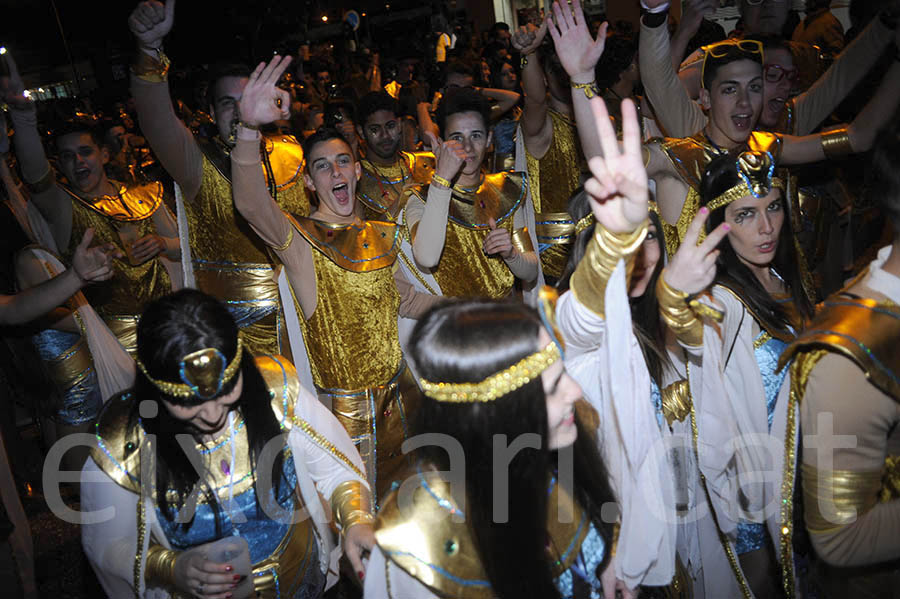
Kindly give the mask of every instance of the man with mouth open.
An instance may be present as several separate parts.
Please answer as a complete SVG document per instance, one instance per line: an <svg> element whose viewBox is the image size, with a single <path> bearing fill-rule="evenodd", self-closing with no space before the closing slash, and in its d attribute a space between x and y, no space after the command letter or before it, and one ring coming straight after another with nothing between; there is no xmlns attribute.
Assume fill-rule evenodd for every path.
<svg viewBox="0 0 900 599"><path fill-rule="evenodd" d="M137 185L128 185L108 179L104 167L110 157L94 124L86 119L71 120L54 129L54 137L58 170L66 182L59 182L47 159L37 127L37 116L32 101L24 96L24 85L10 54L4 56L10 71L8 82L1 90L0 100L7 102L16 133L14 140L24 179L29 187L33 203L49 226L52 239L40 239L41 244L59 253L63 261L70 264L80 240L88 228L94 228L94 237L99 243L115 245L121 257L114 259L114 276L105 283L84 290L89 302L126 350L133 354L136 350L137 321L145 304L181 287L180 257L175 220L163 202L163 188L160 182Z"/></svg>
<svg viewBox="0 0 900 599"><path fill-rule="evenodd" d="M265 246L251 231L245 220L233 209L230 154L235 144L235 133L240 116L238 104L250 70L242 65L223 65L212 69L208 91L209 111L215 122L217 135L208 141L196 138L178 118L173 110L167 76L170 62L163 52L163 40L174 24L175 0L140 2L129 18L129 26L137 41L138 49L131 77L132 90L142 128L151 147L180 189L180 197L176 190L179 219L184 221L181 238L187 284L216 297L228 306L244 336L244 341L252 354L291 355L283 323L292 322L284 317L276 274ZM290 212L305 215L309 213L309 202L302 181L302 149L294 138L278 135L260 138L259 151L265 170L268 188L280 206Z"/></svg>
<svg viewBox="0 0 900 599"><path fill-rule="evenodd" d="M313 196L314 211L307 217L283 211L270 196L260 167L258 126L282 118L287 93L274 85L291 60L277 56L267 65L260 64L251 76L240 100L241 119L231 157L236 208L283 264L304 321L302 329L312 377L321 400L328 405L354 441L366 465L368 478L380 499L389 489L394 477L406 463L400 445L413 432L409 429L420 400L419 390L404 361L398 333L398 316L416 318L437 301L437 297L416 293L403 275L394 268L401 241L401 227L397 223L359 219L356 192L361 169L345 139L334 129L321 128L304 142L306 161L304 179Z"/></svg>

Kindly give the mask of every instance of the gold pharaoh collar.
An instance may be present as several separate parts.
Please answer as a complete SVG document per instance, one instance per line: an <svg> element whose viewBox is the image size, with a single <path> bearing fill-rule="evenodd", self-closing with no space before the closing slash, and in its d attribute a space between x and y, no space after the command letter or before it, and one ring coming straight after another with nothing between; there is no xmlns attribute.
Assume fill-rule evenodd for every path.
<svg viewBox="0 0 900 599"><path fill-rule="evenodd" d="M710 201L707 207L710 211L724 207L736 200L748 196L752 196L757 199L766 196L774 187L785 191L785 182L780 178L774 176L775 162L771 152L745 151L739 155L735 163L735 167L739 178L739 183Z"/></svg>
<svg viewBox="0 0 900 599"><path fill-rule="evenodd" d="M560 359L561 355L559 347L555 342L551 342L545 348L526 357L509 367L488 377L480 382L452 383L431 382L420 378L420 384L425 395L438 401L456 403L490 402L522 387L536 378L553 363Z"/></svg>
<svg viewBox="0 0 900 599"><path fill-rule="evenodd" d="M205 348L185 355L180 362L179 369L180 378L183 382L179 383L159 380L152 377L140 360L136 359L137 366L141 371L159 390L168 395L181 398L190 398L195 396L205 400L211 399L220 393L222 389L234 376L240 367L243 347L242 338L238 335L237 348L234 358L226 365L225 357L220 350L213 348Z"/></svg>

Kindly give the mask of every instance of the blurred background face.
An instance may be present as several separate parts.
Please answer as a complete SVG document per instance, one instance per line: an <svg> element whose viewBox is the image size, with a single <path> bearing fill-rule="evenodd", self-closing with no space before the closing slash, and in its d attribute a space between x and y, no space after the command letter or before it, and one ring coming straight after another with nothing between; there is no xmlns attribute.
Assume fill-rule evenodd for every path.
<svg viewBox="0 0 900 599"><path fill-rule="evenodd" d="M247 77L226 76L217 80L214 85L214 98L211 113L216 123L221 139L226 140L230 137L233 123L238 119L237 106L242 96L243 90L248 81Z"/></svg>
<svg viewBox="0 0 900 599"><path fill-rule="evenodd" d="M515 91L518 83L518 78L514 68L510 63L503 63L500 73L500 81L502 89L510 91Z"/></svg>
<svg viewBox="0 0 900 599"><path fill-rule="evenodd" d="M789 15L791 4L790 0L742 0L741 11L744 23L744 30L746 34L767 34L780 35Z"/></svg>
<svg viewBox="0 0 900 599"><path fill-rule="evenodd" d="M794 66L793 55L785 48L772 48L765 51L765 64L763 68L764 78L764 94L762 110L760 114L759 122L763 127L770 128L776 126L781 115L785 108L785 103L792 95L793 86L797 80L798 72Z"/></svg>
<svg viewBox="0 0 900 599"><path fill-rule="evenodd" d="M402 139L402 129L401 122L393 112L385 110L378 110L371 114L362 128L362 133L367 145L368 150L383 160L393 160L399 150Z"/></svg>

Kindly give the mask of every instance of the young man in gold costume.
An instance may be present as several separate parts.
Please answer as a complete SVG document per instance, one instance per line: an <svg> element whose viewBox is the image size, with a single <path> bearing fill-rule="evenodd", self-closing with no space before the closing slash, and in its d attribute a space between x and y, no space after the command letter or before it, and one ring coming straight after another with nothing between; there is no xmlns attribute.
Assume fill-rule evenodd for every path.
<svg viewBox="0 0 900 599"><path fill-rule="evenodd" d="M356 188L361 169L346 141L335 130L323 129L306 140L306 184L315 194L315 209L309 217L281 210L268 193L257 156L258 126L282 117L283 109L277 102L287 94L274 86L291 59L276 57L264 69L262 63L251 76L240 102L241 116L236 145L231 157L234 177L236 207L284 265L304 322L302 326L312 377L322 399L348 431L364 459L372 487L381 498L405 461L399 445L410 435L410 423L419 401L419 391L403 360L398 333L398 316L416 317L434 303L433 296L418 295L394 266L400 246L400 225L391 222L363 221L357 215Z"/></svg>
<svg viewBox="0 0 900 599"><path fill-rule="evenodd" d="M147 303L181 286L180 257L175 220L164 204L162 183L157 182L141 185L127 185L108 179L103 168L110 158L92 124L86 121L69 121L55 130L55 143L59 170L66 183L59 182L47 159L37 127L37 116L32 102L24 96L24 85L8 52L5 57L11 71L8 86L3 92L10 109L10 118L16 130L15 147L32 200L49 226L53 239L41 239L42 244L59 253L65 262L70 263L80 240L88 228L94 228L94 239L103 244L113 244L122 257L115 259L115 274L108 282L84 290L87 299L129 353L135 352L137 319Z"/></svg>
<svg viewBox="0 0 900 599"><path fill-rule="evenodd" d="M179 219L183 219L182 250L190 249L190 263L186 259L187 283L225 302L241 327L248 347L253 354L290 354L284 335L282 302L275 272L264 244L251 232L247 222L233 209L230 154L235 142L234 133L240 116L237 107L250 70L237 65L220 69L211 77L209 110L215 121L218 135L206 144L195 137L177 117L172 106L167 76L170 62L163 52L163 40L174 24L175 0L164 3L152 0L140 3L129 17L129 26L138 43L137 57L132 69L132 91L143 130L151 147L180 188ZM293 137L277 136L260 138L259 151L269 190L283 209L302 215L308 214L309 202L301 180L303 154L300 146Z"/></svg>
<svg viewBox="0 0 900 599"><path fill-rule="evenodd" d="M892 223L895 233L892 244L881 249L873 263L841 292L829 298L810 325L782 355L782 364L793 358L790 368L791 382L788 426L799 427L804 441L801 461L790 460L782 481L782 494L786 497L802 479L805 524L819 561L812 574L823 597L895 597L900 584L900 431L900 351L900 234L900 179L896 167L900 158L900 127L896 118L880 139L874 159L876 177L870 191Z"/></svg>

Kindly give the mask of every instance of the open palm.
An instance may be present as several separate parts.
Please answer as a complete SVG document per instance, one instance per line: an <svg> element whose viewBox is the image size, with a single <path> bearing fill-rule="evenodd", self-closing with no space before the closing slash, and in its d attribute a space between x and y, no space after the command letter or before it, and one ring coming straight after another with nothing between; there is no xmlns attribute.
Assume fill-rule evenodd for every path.
<svg viewBox="0 0 900 599"><path fill-rule="evenodd" d="M636 108L630 99L623 100L621 108L623 124L623 143L621 149L603 99L596 97L590 100L603 153L603 155L590 158L589 165L593 177L585 183L585 189L589 194L592 210L598 222L613 233L624 233L634 231L646 220L648 212L648 179L644 164L640 131Z"/></svg>
<svg viewBox="0 0 900 599"><path fill-rule="evenodd" d="M556 52L564 69L572 78L584 73L593 81L593 72L596 64L602 55L605 47L607 24L601 26L595 39L590 35L582 8L578 0L572 0L571 11L567 6L563 9L558 2L554 2L552 7L555 20L555 24L548 15L546 23L549 27L549 31L555 45Z"/></svg>

